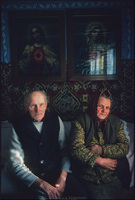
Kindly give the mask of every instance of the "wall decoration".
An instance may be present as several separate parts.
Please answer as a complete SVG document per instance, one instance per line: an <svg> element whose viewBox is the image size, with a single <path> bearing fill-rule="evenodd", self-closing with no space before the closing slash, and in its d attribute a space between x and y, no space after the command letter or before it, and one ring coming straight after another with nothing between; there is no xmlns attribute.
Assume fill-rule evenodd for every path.
<svg viewBox="0 0 135 200"><path fill-rule="evenodd" d="M9 11L9 17L11 48L11 61L13 66L14 72L14 77L16 81L36 81L40 80L45 81L57 81L64 80L65 76L65 37L64 16L64 12L62 11Z"/></svg>
<svg viewBox="0 0 135 200"><path fill-rule="evenodd" d="M76 95L74 95L69 86L64 85L61 89L61 90L58 95L57 95L53 101L52 106L55 111L60 115L62 119L67 120L73 119L74 116L75 118L75 115L79 110L81 106L81 103L79 99Z"/></svg>
<svg viewBox="0 0 135 200"><path fill-rule="evenodd" d="M71 1L29 1L25 0L21 1L21 0L12 1L8 0L9 1L2 0L1 3L1 62L6 63L11 63L10 47L9 40L9 27L8 12L14 10L30 10L28 11L34 10L38 10L46 12L48 10L65 10L63 11L70 9L82 9L86 8L91 10L95 9L95 8L99 10L104 8L105 10L112 9L115 13L116 8L119 8L120 10L122 21L122 34L121 55L121 59L134 59L134 16L134 0L126 0L122 1L120 0L114 1L116 0L108 1L99 0L97 1L79 1L79 0L75 2Z"/></svg>
<svg viewBox="0 0 135 200"><path fill-rule="evenodd" d="M134 0L128 0L120 1L122 0L102 1L103 0L95 1L45 1L36 1L18 0L14 1L6 0L8 1L2 0L1 7L1 66L0 64L1 72L1 120L11 120L11 118L14 113L21 114L23 110L23 99L25 94L29 91L36 89L46 90L48 98L48 109L56 111L60 115L63 120L70 120L77 117L80 112L87 110L89 100L93 96L96 91L105 88L110 90L114 98L114 105L113 114L115 114L126 121L134 123L134 16ZM122 41L120 50L121 54L120 66L122 78L115 80L107 80L103 81L97 80L90 80L96 75L88 76L79 76L79 80L71 81L71 77L75 79L74 74L70 74L70 80L57 82L54 80L46 82L45 80L48 76L43 78L38 77L34 78L38 81L33 81L31 76L27 78L20 77L19 82L15 83L14 81L18 75L16 64L16 58L14 58L14 65L11 61L16 54L14 55L12 50L16 49L13 42L10 49L10 38L15 36L17 28L22 29L21 24L17 27L15 22L11 31L9 28L9 22L11 22L9 14L11 12L24 12L24 18L27 10L29 13L33 12L32 18L37 16L37 12L42 19L41 12L45 17L45 13L51 14L53 12L58 10L58 12L63 10L65 14L70 9L89 9L89 15L92 10L96 9L99 11L103 9L108 10L112 10L115 15L116 9L121 9L119 13L122 20L122 27L118 27L118 30L121 29L121 36L120 38ZM79 101L71 112L68 95L76 104L78 99ZM68 98L64 105L64 113L61 107L64 96ZM72 38L72 34L68 32L71 38L68 39L68 47L71 47L70 43ZM65 44L65 49L67 52L67 42L64 41L60 46ZM114 19L112 23L119 23L118 19ZM25 27L27 28L28 19L25 22ZM28 36L27 31L23 36ZM21 40L22 45L26 40ZM62 16L60 20L65 20ZM61 28L65 30L65 25ZM63 55L63 50L59 53ZM63 41L63 35L60 40ZM12 41L16 41L15 37ZM61 80L61 76L59 76L59 80ZM23 84L20 80L24 80ZM67 60L71 63L72 60ZM71 32L71 25L69 30ZM68 50L72 52L72 49ZM9 53L11 52L13 56ZM71 59L68 54L69 59ZM68 64L71 71L69 63ZM80 80L85 78L85 80Z"/></svg>
<svg viewBox="0 0 135 200"><path fill-rule="evenodd" d="M1 84L1 120L10 120L14 113L20 114L24 111L23 107L23 103L24 95L28 92L36 89L43 90L47 93L48 101L48 108L50 111L54 111L59 115L60 115L62 119L68 121L74 119L80 113L86 110L88 106L90 98L93 98L95 92L100 91L105 88L109 90L113 97L113 105L112 112L119 117L124 120L128 122L134 122L134 69L134 60L121 60L121 67L123 67L122 74L122 80L93 81L72 81L64 83L62 82L26 82L19 85L14 84L13 81L11 66L10 64L3 64L0 66L2 79Z"/></svg>
<svg viewBox="0 0 135 200"><path fill-rule="evenodd" d="M118 71L120 70L119 61L121 57L120 48L121 50L121 20L120 16L118 16L120 12L116 10L115 12L110 10L105 11L105 10L100 9L100 11L92 9L86 10L72 10L67 10L67 59L69 74L69 80L94 80L116 79L118 76Z"/></svg>

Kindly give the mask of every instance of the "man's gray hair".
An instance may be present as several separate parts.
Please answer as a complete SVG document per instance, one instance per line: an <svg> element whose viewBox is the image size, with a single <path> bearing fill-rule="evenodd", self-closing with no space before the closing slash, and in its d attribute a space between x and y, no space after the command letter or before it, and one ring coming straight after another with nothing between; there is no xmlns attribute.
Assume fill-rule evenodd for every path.
<svg viewBox="0 0 135 200"><path fill-rule="evenodd" d="M24 105L28 104L27 103L27 100L29 95L34 92L40 92L45 96L46 100L47 103L47 95L45 91L43 90L33 90L29 92L24 96Z"/></svg>

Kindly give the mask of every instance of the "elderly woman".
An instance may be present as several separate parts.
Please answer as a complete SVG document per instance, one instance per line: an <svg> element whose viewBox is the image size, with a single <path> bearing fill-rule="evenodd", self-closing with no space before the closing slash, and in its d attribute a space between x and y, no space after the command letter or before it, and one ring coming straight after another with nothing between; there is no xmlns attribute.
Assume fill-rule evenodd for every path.
<svg viewBox="0 0 135 200"><path fill-rule="evenodd" d="M95 97L90 105L93 108L89 108L88 112L84 113L72 122L71 135L70 147L72 160L72 168L73 172L81 181L85 186L87 190L88 194L88 199L121 199L123 195L123 186L120 178L118 165L121 160L125 162L128 169L128 164L126 159L126 155L129 149L129 143L124 133L124 125L119 118L109 113L111 109L112 103L112 98L110 93L108 90L104 90Z"/></svg>

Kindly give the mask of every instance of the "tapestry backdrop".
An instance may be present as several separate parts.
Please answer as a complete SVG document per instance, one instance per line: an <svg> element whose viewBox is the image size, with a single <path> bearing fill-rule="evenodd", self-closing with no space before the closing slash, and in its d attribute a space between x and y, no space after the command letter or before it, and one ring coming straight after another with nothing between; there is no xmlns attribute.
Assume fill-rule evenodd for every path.
<svg viewBox="0 0 135 200"><path fill-rule="evenodd" d="M67 121L71 120L77 116L80 112L84 112L87 109L90 98L92 98L94 94L97 90L101 90L105 88L109 89L112 94L113 98L113 105L112 112L124 120L130 122L134 121L133 117L134 113L134 101L133 103L134 95L134 75L133 71L134 65L133 60L121 60L122 70L122 80L94 81L87 81L53 82L28 82L15 84L13 79L12 72L12 64L2 64L1 67L2 84L1 85L1 104L2 102L1 111L1 120L10 120L13 113L17 113L24 111L23 106L23 99L25 94L30 91L36 89L44 90L47 94L48 98L48 111L54 111L60 115L62 119Z"/></svg>

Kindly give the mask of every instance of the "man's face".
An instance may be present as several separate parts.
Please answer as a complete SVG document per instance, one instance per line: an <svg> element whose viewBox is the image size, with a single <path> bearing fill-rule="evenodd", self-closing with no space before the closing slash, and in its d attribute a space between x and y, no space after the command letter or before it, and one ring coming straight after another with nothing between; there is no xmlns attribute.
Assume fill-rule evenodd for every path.
<svg viewBox="0 0 135 200"><path fill-rule="evenodd" d="M97 117L102 120L103 120L109 115L111 106L111 100L104 97L99 97L99 99L97 105Z"/></svg>
<svg viewBox="0 0 135 200"><path fill-rule="evenodd" d="M27 105L25 107L26 109L29 113L31 117L34 121L36 121L40 122L43 118L45 114L45 112L47 108L47 104L46 97L41 92L35 91L37 92L33 92L28 96L27 101Z"/></svg>
<svg viewBox="0 0 135 200"><path fill-rule="evenodd" d="M32 31L32 35L36 42L42 41L41 40L41 36L40 32L37 28L33 28Z"/></svg>

